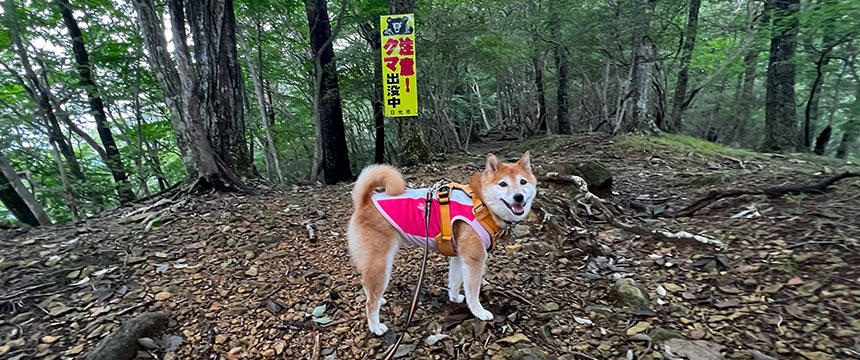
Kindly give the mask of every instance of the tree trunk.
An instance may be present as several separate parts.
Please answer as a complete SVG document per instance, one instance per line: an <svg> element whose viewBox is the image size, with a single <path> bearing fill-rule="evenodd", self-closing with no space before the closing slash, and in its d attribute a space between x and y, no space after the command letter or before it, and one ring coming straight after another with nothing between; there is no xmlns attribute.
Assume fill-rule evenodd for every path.
<svg viewBox="0 0 860 360"><path fill-rule="evenodd" d="M799 8L799 0L767 0L771 2L773 25L773 32L771 40L769 63L767 75L765 114L765 138L761 148L767 151L795 151L798 140L796 118L795 79L795 65L792 60L795 52L798 27L798 20L796 16Z"/></svg>
<svg viewBox="0 0 860 360"><path fill-rule="evenodd" d="M532 22L531 32L533 36L532 39L534 47L532 53L532 62L534 70L534 80L537 94L538 115L537 119L538 129L542 132L546 133L548 128L546 118L546 105L545 92L543 82L543 62L540 56L540 52L538 45L540 42L540 30L538 26L540 15L537 7L536 0L530 0L529 4L531 15L536 20Z"/></svg>
<svg viewBox="0 0 860 360"><path fill-rule="evenodd" d="M689 67L694 49L698 24L699 9L701 4L701 0L690 0L684 40L683 39L682 53L680 61L680 67L674 92L671 115L663 130L668 132L677 133L682 130L682 119L683 113L686 109L685 103L688 80Z"/></svg>
<svg viewBox="0 0 860 360"><path fill-rule="evenodd" d="M235 28L235 17L232 0L187 0L187 18L194 42L194 55L200 101L200 111L211 146L220 159L230 168L242 175L251 176L253 172L246 135L244 116L242 75L237 52Z"/></svg>
<svg viewBox="0 0 860 360"><path fill-rule="evenodd" d="M400 163L404 166L418 165L426 162L430 156L432 152L426 138L418 116L397 117L400 143ZM389 0L389 14L399 14L412 13L415 5L415 0Z"/></svg>
<svg viewBox="0 0 860 360"><path fill-rule="evenodd" d="M8 158L4 154L0 153L0 200L9 211L21 222L32 226L51 225L52 223L42 206L36 199L33 193L27 190Z"/></svg>
<svg viewBox="0 0 860 360"><path fill-rule="evenodd" d="M737 141L743 143L742 139L746 133L745 129L749 121L751 114L751 106L754 99L754 95L753 91L755 83L757 62L759 50L751 50L744 56L744 65L745 67L740 99L738 105L738 122L735 127L732 137L733 141Z"/></svg>
<svg viewBox="0 0 860 360"><path fill-rule="evenodd" d="M827 124L823 130L819 134L816 138L814 153L818 155L824 155L826 151L829 142L832 136L833 126L833 122L836 112L839 108L840 92L842 81L850 66L853 62L853 59L850 59L843 64L843 68L837 78L837 80L833 88L833 96L829 112Z"/></svg>
<svg viewBox="0 0 860 360"><path fill-rule="evenodd" d="M850 152L851 147L853 147L854 139L856 135L855 133L855 129L851 128L847 128L844 133L841 140L836 152L836 157L840 159L846 159Z"/></svg>
<svg viewBox="0 0 860 360"><path fill-rule="evenodd" d="M377 54L381 54L381 40L379 34L379 30L375 24L379 22L375 21L371 23L363 23L359 25L359 32L368 44L373 55L371 65L374 70L373 74L374 78L370 80L372 93L371 102L373 111L375 135L374 156L374 162L380 164L385 162L384 156L385 150L384 108L383 99L383 89L381 85L382 77L382 71L377 61Z"/></svg>
<svg viewBox="0 0 860 360"><path fill-rule="evenodd" d="M571 134L571 124L569 115L568 92L568 67L566 53L566 47L559 45L554 48L554 56L557 73L558 86L557 87L557 107L556 116L559 134Z"/></svg>
<svg viewBox="0 0 860 360"><path fill-rule="evenodd" d="M193 178L197 176L195 161L190 148L190 142L185 124L181 94L182 89L176 67L167 50L167 44L161 20L157 13L151 0L132 0L137 14L137 23L147 49L150 68L155 75L158 83L164 94L166 104L170 113L170 119L176 135L176 140L188 177Z"/></svg>
<svg viewBox="0 0 860 360"><path fill-rule="evenodd" d="M104 105L97 86L92 77L91 65L89 61L89 55L84 44L82 33L72 13L71 6L67 0L56 0L60 8L63 20L71 38L73 52L80 78L80 83L88 97L91 114L95 120L96 128L104 149L104 161L110 171L115 183L118 196L121 203L129 202L137 198L131 189L127 174L123 166L120 153L117 147L105 114Z"/></svg>
<svg viewBox="0 0 860 360"><path fill-rule="evenodd" d="M312 52L315 60L315 111L319 126L319 137L322 159L322 171L326 183L331 184L343 181L351 181L353 177L351 172L345 135L345 127L343 118L337 71L332 44L334 40L330 23L327 6L325 0L306 0L305 5L310 32L310 40ZM339 31L340 21L337 26Z"/></svg>
<svg viewBox="0 0 860 360"><path fill-rule="evenodd" d="M61 181L66 199L66 203L69 208L73 221L77 222L80 218L77 207L76 199L70 183L62 160L60 156L60 153L55 143L51 140L52 155L59 172Z"/></svg>
<svg viewBox="0 0 860 360"><path fill-rule="evenodd" d="M17 6L13 0L5 0L3 4L4 16L7 22L8 35L14 51L18 55L27 83L13 69L8 69L37 106L39 115L45 120L49 138L59 146L59 150L65 157L73 176L82 181L85 177L76 158L73 148L63 134L50 100L49 89L41 83L30 62L31 57L20 35L18 19L16 15Z"/></svg>
<svg viewBox="0 0 860 360"><path fill-rule="evenodd" d="M632 46L633 58L633 68L631 88L633 97L632 123L625 127L627 131L634 130L643 130L655 133L661 133L656 124L656 116L654 112L652 81L656 51L655 46L650 36L650 25L655 1L647 0L634 0L634 8L635 28L633 32Z"/></svg>
<svg viewBox="0 0 860 360"><path fill-rule="evenodd" d="M262 58L262 48L259 35L257 36L258 56L256 60L252 58L246 41L240 32L237 34L248 64L248 67L250 71L261 119L265 134L266 145L265 148L265 154L267 169L267 174L270 179L274 178L276 183L283 183L284 179L280 165L278 152L275 145L267 108L264 87L264 83L261 64Z"/></svg>
<svg viewBox="0 0 860 360"><path fill-rule="evenodd" d="M186 42L184 7L183 0L169 0L169 6L170 22L172 26L173 40L178 66L178 74L181 86L181 97L184 127L197 174L195 182L197 189L203 189L214 188L218 190L234 190L238 187L246 190L231 168L215 153L209 142L201 113L200 94L200 86L191 61L191 55Z"/></svg>

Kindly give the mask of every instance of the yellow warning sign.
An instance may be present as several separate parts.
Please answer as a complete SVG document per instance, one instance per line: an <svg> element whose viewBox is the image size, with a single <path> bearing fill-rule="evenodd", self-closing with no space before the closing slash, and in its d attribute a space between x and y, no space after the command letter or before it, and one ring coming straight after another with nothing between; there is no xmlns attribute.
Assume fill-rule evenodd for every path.
<svg viewBox="0 0 860 360"><path fill-rule="evenodd" d="M417 116L417 80L415 62L415 31L414 14L401 14L397 15L381 15L381 28L382 76L385 110L385 117Z"/></svg>

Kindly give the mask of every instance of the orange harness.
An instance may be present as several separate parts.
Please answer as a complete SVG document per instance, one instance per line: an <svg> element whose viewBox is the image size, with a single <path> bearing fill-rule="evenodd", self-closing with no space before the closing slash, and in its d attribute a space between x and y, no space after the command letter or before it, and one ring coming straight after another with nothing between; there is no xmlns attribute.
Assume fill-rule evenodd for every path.
<svg viewBox="0 0 860 360"><path fill-rule="evenodd" d="M491 245L487 250L488 252L495 248L498 239L506 239L509 235L508 232L500 228L493 219L489 210L474 192L469 185L465 185L451 182L439 188L437 192L437 198L440 205L441 231L435 239L439 252L446 256L457 256L453 243L452 224L449 204L451 191L458 190L464 191L473 200L473 207L472 211L475 218L481 225L491 236Z"/></svg>

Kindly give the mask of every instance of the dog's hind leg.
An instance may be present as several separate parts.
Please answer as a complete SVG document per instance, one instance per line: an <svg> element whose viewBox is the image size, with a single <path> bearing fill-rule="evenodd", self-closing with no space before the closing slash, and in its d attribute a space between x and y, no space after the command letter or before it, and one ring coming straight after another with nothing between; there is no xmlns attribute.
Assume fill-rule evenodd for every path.
<svg viewBox="0 0 860 360"><path fill-rule="evenodd" d="M368 258L364 268L362 270L362 279L363 285L367 298L366 309L366 313L370 330L375 334L380 336L388 331L388 327L379 321L379 314L380 306L385 302L383 295L390 279L393 261L394 256L399 246L399 241L393 239L386 242L388 248L376 253L385 255Z"/></svg>
<svg viewBox="0 0 860 360"><path fill-rule="evenodd" d="M449 302L462 303L466 297L460 294L460 288L463 282L463 269L461 260L456 256L451 256L449 259L448 290L449 298Z"/></svg>

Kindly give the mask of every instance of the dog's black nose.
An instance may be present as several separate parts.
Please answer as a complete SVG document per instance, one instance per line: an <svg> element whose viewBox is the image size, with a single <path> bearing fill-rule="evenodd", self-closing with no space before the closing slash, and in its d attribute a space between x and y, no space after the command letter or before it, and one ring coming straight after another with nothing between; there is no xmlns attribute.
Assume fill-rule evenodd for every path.
<svg viewBox="0 0 860 360"><path fill-rule="evenodd" d="M514 201L518 202L522 202L524 199L524 198L523 194L519 193L518 193L513 196Z"/></svg>

